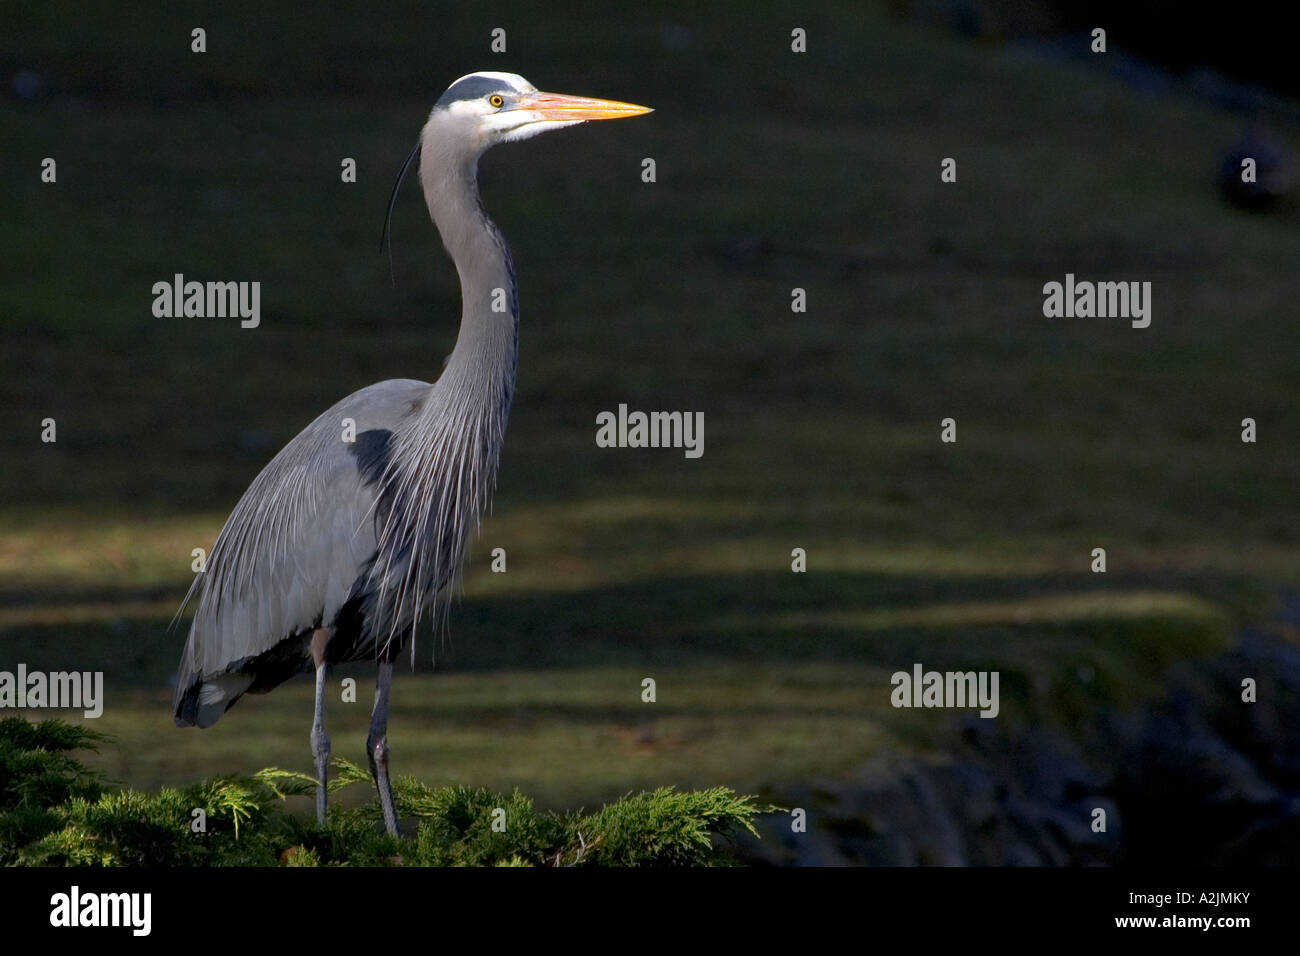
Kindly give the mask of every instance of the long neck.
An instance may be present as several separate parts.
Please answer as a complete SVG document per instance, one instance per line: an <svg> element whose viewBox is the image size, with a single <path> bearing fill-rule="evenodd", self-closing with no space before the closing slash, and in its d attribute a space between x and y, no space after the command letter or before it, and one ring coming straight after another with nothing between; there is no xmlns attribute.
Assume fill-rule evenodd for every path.
<svg viewBox="0 0 1300 956"><path fill-rule="evenodd" d="M460 278L463 306L457 342L442 374L449 383L475 392L458 397L509 402L513 389L517 357L518 321L517 291L513 265L506 242L481 205L477 181L477 158L458 155L440 147L439 137L426 134L421 155L420 177L430 214L457 269Z"/></svg>
<svg viewBox="0 0 1300 956"><path fill-rule="evenodd" d="M429 211L460 275L463 307L457 342L440 376L430 388L421 407L396 430L382 486L382 529L370 575L380 594L376 620L386 621L390 640L402 627L415 627L422 613L446 612L439 591L459 570L466 543L490 500L514 387L517 357L518 315L513 268L505 242L482 208L478 193L475 159L451 152L444 144L458 141L456 136L438 135L431 117L422 139L420 177Z"/></svg>

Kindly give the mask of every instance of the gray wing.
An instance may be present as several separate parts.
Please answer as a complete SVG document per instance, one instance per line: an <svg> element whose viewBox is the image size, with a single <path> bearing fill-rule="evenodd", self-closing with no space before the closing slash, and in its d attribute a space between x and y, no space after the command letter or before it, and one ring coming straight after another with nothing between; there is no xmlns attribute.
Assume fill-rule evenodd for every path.
<svg viewBox="0 0 1300 956"><path fill-rule="evenodd" d="M178 672L174 716L179 725L209 726L255 682L247 664L285 640L333 619L375 551L376 452L384 445L380 439L419 409L431 386L416 380L389 380L357 391L326 411L289 442L258 475L232 511L186 601L198 593L199 601ZM357 443L343 441L344 418L354 420Z"/></svg>

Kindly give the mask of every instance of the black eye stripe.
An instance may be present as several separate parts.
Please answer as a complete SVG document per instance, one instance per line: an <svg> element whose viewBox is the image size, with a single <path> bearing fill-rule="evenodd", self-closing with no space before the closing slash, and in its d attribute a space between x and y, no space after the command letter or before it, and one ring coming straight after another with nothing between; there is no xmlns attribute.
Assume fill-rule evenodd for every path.
<svg viewBox="0 0 1300 956"><path fill-rule="evenodd" d="M502 81L484 77L471 76L461 80L453 85L444 92L434 107L445 107L457 101L481 99L500 90L502 86Z"/></svg>

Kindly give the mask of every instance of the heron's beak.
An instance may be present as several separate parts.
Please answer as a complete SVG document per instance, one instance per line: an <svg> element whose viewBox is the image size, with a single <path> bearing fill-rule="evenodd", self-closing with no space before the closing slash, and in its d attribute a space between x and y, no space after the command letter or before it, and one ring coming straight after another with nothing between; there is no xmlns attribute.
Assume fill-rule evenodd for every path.
<svg viewBox="0 0 1300 956"><path fill-rule="evenodd" d="M651 108L634 104L610 100L543 92L537 92L521 97L517 102L517 108L533 111L547 121L578 122L624 118L652 112Z"/></svg>

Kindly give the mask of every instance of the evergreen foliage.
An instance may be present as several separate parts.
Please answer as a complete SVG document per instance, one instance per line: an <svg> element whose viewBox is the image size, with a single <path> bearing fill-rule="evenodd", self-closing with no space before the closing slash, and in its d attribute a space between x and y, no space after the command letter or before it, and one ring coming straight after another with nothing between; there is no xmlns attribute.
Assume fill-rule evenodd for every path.
<svg viewBox="0 0 1300 956"><path fill-rule="evenodd" d="M540 811L518 789L508 795L460 785L432 790L410 776L395 780L394 797L410 837L394 838L383 832L377 803L348 808L332 805L324 827L287 811L288 800L314 796L315 779L305 774L268 767L250 776L207 779L184 789L164 788L155 793L114 789L70 753L94 748L107 737L55 719L33 724L20 718L0 719L0 865L144 866L235 866L412 865L416 866L715 865L730 863L725 837L744 829L754 834L753 817L772 809L722 787L682 793L669 787L625 797L589 815ZM348 760L335 760L330 791L372 782L369 772Z"/></svg>

